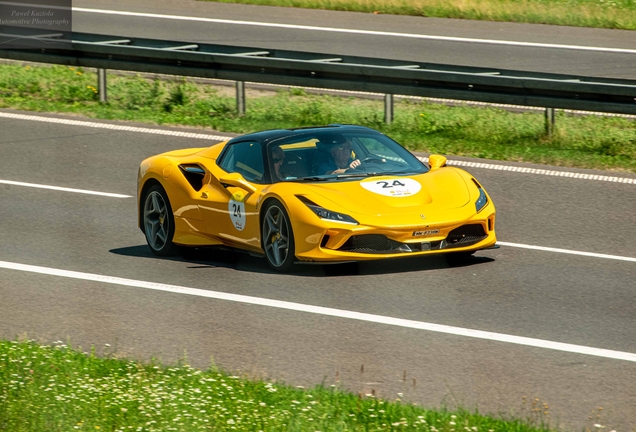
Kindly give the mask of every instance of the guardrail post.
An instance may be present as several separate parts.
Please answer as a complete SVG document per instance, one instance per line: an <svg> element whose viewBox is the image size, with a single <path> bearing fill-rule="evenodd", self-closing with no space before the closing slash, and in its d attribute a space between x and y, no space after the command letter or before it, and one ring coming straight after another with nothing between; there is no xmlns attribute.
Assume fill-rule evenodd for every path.
<svg viewBox="0 0 636 432"><path fill-rule="evenodd" d="M236 91L237 111L239 116L245 115L246 108L245 99L245 82L241 81L236 81Z"/></svg>
<svg viewBox="0 0 636 432"><path fill-rule="evenodd" d="M545 123L546 133L548 137L552 137L554 131L555 123L555 112L554 108L546 108L545 111Z"/></svg>
<svg viewBox="0 0 636 432"><path fill-rule="evenodd" d="M107 85L106 70L99 67L98 72L98 81L97 85L99 94L99 100L102 104L103 103L107 102Z"/></svg>
<svg viewBox="0 0 636 432"><path fill-rule="evenodd" d="M393 98L393 94L385 94L384 101L384 111L385 117L384 115L385 122L386 124L390 124L393 122L394 112Z"/></svg>

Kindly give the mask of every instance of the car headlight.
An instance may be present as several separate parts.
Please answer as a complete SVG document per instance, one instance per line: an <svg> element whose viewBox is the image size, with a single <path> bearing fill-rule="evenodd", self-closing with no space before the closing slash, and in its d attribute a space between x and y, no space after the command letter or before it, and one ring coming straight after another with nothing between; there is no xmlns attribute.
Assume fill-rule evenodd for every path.
<svg viewBox="0 0 636 432"><path fill-rule="evenodd" d="M350 216L342 213L332 211L324 208L320 206L303 196L297 195L298 198L320 218L327 221L338 222L348 224L357 225L360 223Z"/></svg>
<svg viewBox="0 0 636 432"><path fill-rule="evenodd" d="M320 206L307 204L308 207L319 217L324 220L345 223L349 224L358 225L359 223L355 219L348 215L328 210Z"/></svg>
<svg viewBox="0 0 636 432"><path fill-rule="evenodd" d="M479 187L479 196L475 203L476 211L477 212L481 211L486 204L488 203L488 199L483 189L484 188Z"/></svg>

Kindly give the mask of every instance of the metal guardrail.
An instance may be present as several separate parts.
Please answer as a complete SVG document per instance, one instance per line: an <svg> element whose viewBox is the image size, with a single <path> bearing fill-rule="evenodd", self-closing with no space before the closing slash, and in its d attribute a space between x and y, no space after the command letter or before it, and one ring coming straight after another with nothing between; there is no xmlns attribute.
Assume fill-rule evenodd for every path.
<svg viewBox="0 0 636 432"><path fill-rule="evenodd" d="M539 107L568 109L627 114L636 114L636 80L625 80L446 65L293 51L207 44L80 33L41 34L39 42L50 43L51 48L37 48L2 49L3 40L15 40L15 28L0 27L0 58L106 69L123 70L264 83L414 96L431 97ZM55 44L56 40L71 41L71 45Z"/></svg>

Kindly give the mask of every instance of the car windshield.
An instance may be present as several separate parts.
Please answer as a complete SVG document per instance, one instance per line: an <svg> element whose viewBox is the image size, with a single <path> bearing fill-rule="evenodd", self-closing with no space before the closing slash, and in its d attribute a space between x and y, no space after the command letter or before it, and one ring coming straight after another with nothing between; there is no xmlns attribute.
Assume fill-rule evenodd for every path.
<svg viewBox="0 0 636 432"><path fill-rule="evenodd" d="M273 182L288 181L334 181L379 175L410 175L424 173L429 169L407 150L385 135L369 131L336 133L332 131L321 131L313 134L303 134L275 141L268 145L267 153Z"/></svg>

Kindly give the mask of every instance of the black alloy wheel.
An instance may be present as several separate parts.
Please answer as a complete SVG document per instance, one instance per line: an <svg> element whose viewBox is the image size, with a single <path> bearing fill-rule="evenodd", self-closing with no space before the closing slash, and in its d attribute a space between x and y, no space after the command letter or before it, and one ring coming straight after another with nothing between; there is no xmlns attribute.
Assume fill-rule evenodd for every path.
<svg viewBox="0 0 636 432"><path fill-rule="evenodd" d="M158 185L154 185L148 189L142 201L143 221L143 225L144 231L148 245L153 253L159 256L170 256L174 255L178 252L176 247L172 242L175 230L175 225L174 218L168 197L162 186Z"/></svg>
<svg viewBox="0 0 636 432"><path fill-rule="evenodd" d="M295 246L293 233L289 217L283 205L277 201L272 201L265 206L261 229L262 243L266 258L271 268L279 272L285 272L289 270L295 261Z"/></svg>

